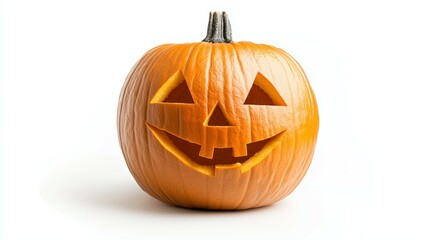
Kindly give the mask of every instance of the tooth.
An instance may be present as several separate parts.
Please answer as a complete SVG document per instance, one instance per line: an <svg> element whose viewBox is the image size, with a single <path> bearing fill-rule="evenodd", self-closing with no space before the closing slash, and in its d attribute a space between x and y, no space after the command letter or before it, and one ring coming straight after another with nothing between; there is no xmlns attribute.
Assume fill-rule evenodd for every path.
<svg viewBox="0 0 428 240"><path fill-rule="evenodd" d="M215 176L218 177L226 177L230 178L232 175L236 175L233 177L240 178L241 176L241 163L237 163L233 164L219 164L215 165L214 172Z"/></svg>
<svg viewBox="0 0 428 240"><path fill-rule="evenodd" d="M241 146L233 147L233 155L234 157L238 157L247 156L247 147L245 143L242 147L242 144Z"/></svg>
<svg viewBox="0 0 428 240"><path fill-rule="evenodd" d="M201 147L199 154L199 156L210 159L212 159L214 154L214 147L211 145L205 144L204 143Z"/></svg>

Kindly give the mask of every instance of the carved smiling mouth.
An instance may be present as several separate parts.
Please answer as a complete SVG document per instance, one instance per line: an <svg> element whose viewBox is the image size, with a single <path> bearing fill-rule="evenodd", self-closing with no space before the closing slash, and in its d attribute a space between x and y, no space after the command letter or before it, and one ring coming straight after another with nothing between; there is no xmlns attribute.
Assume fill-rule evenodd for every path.
<svg viewBox="0 0 428 240"><path fill-rule="evenodd" d="M234 168L241 167L241 174L247 171L259 163L280 143L285 131L283 131L269 138L260 141L249 143L247 145L247 156L233 157L233 148L215 148L213 158L211 159L199 156L201 145L189 142L189 141L182 139L164 130L162 130L150 124L146 123L146 124L152 133L162 146L184 163L196 170L208 175L214 175L214 169L218 167L225 168Z"/></svg>

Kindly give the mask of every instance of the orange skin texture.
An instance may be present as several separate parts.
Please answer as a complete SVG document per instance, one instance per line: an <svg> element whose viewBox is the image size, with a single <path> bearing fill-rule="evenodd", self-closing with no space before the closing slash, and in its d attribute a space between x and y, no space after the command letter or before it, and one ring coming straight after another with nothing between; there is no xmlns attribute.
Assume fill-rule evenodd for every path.
<svg viewBox="0 0 428 240"><path fill-rule="evenodd" d="M233 210L253 208L269 205L289 195L301 181L307 171L313 156L318 132L319 122L318 110L315 97L305 74L299 64L286 52L276 47L248 42L216 43L201 42L184 44L165 44L148 51L135 65L128 75L121 93L118 111L118 131L120 143L128 168L141 188L150 195L168 204L190 208ZM246 152L246 144L262 140L283 133L268 154L261 160L250 166L223 164L202 167L194 163L182 161L162 144L149 125L160 132L165 131L184 140L203 146L200 154L209 157L215 148L232 148L235 156L244 156ZM163 103L153 103L152 99L167 80L180 69L195 102L191 104ZM243 104L258 73L262 74L272 85L285 102L287 106L251 105ZM207 126L206 121L216 105L220 106L232 126Z"/></svg>

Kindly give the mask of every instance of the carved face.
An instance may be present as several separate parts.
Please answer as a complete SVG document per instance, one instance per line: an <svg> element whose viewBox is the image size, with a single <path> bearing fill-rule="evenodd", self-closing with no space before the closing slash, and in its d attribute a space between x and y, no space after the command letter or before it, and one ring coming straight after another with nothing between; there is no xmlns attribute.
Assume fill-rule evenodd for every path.
<svg viewBox="0 0 428 240"><path fill-rule="evenodd" d="M277 117L286 117L287 111L287 105L272 83L262 74L258 72L249 79L245 79L246 75L217 74L225 71L221 69L215 69L218 65L213 67L212 75L198 79L194 77L187 81L181 69L177 70L169 79L164 82L152 99L150 104L155 104L153 115L156 115L156 111L172 113L165 117L170 121L161 123L146 121L147 125L161 145L176 157L181 162L204 174L214 175L215 166L220 164L222 168L239 168L242 173L247 171L259 163L279 144L286 130L285 122ZM236 88L241 87L241 89L227 89L231 84L236 84ZM197 92L199 97L193 97L192 92ZM268 123L272 127L265 127ZM206 72L206 68L201 71Z"/></svg>
<svg viewBox="0 0 428 240"><path fill-rule="evenodd" d="M132 70L123 89L119 111L119 133L123 151L130 169L142 188L153 196L171 204L190 207L236 209L267 205L288 195L300 181L308 168L314 149L318 127L317 107L312 91L300 66L284 51L270 46L241 42L224 44L201 43L174 45L163 45L148 52Z"/></svg>

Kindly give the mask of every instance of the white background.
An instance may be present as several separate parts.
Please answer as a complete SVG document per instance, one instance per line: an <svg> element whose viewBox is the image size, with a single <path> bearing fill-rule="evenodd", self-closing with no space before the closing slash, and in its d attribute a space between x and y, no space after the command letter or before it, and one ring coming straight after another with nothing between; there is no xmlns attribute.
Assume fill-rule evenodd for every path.
<svg viewBox="0 0 428 240"><path fill-rule="evenodd" d="M1 199L0 239L218 239L223 236L244 239L427 239L428 211L427 183L428 113L428 5L421 1L329 1L322 3L314 1L152 1L17 1L1 2ZM189 210L167 206L151 198L138 187L126 168L119 146L116 133L116 110L120 89L130 68L147 50L163 43L197 42L205 36L209 11L226 10L230 17L235 41L249 41L274 45L287 51L297 59L306 71L318 100L321 121L318 143L312 165L299 187L287 198L270 207L240 212L212 212Z"/></svg>

